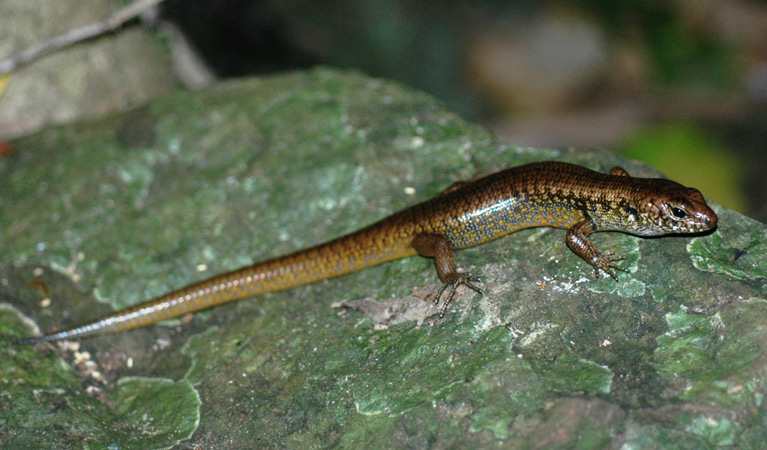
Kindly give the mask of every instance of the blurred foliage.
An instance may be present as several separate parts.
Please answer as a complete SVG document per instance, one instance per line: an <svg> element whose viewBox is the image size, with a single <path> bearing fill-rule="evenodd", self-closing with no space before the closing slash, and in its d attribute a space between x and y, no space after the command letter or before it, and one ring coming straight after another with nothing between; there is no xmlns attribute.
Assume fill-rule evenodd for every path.
<svg viewBox="0 0 767 450"><path fill-rule="evenodd" d="M737 66L725 44L703 35L697 30L686 30L679 22L674 22L649 30L648 42L652 50L652 58L654 62L655 74L662 83L700 88L730 89L734 87L733 82L740 78L735 76Z"/></svg>
<svg viewBox="0 0 767 450"><path fill-rule="evenodd" d="M605 27L609 35L620 39L639 40L647 46L649 58L653 64L653 75L657 81L674 87L689 87L709 89L733 89L734 80L738 80L738 66L733 53L726 43L714 36L706 34L704 29L684 17L684 9L678 6L678 2L669 2L662 0L625 0L621 1L607 0L585 0L580 3L584 10L596 17L601 25Z"/></svg>
<svg viewBox="0 0 767 450"><path fill-rule="evenodd" d="M641 130L627 139L619 150L629 158L640 160L658 169L666 176L685 185L694 187L724 206L741 211L747 211L746 199L741 184L745 167L726 146L709 133L697 126L686 122L679 122L652 126Z"/></svg>

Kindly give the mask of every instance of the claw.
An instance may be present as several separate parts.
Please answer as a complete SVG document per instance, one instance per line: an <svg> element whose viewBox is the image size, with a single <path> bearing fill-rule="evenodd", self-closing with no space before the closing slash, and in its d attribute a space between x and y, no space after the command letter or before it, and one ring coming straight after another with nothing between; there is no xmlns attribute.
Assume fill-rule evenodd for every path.
<svg viewBox="0 0 767 450"><path fill-rule="evenodd" d="M481 278L467 274L461 275L454 280L444 283L435 297L434 304L438 305L440 300L447 289L449 288L449 292L441 309L439 317L443 318L449 305L453 300L458 287L463 284L481 295L484 294L483 290L474 283L481 283Z"/></svg>
<svg viewBox="0 0 767 450"><path fill-rule="evenodd" d="M591 262L595 272L595 278L599 280L600 274L600 269L606 273L616 281L619 281L613 269L628 272L628 270L619 265L618 265L613 262L625 259L625 257L616 256L611 252L605 252L593 258Z"/></svg>

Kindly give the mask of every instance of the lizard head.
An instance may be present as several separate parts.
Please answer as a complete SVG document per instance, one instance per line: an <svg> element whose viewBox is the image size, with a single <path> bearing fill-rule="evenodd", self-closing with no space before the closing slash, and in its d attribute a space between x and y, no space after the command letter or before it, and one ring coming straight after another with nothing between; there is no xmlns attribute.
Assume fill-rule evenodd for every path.
<svg viewBox="0 0 767 450"><path fill-rule="evenodd" d="M637 227L636 233L644 236L677 233L683 234L704 232L716 228L718 219L716 214L706 203L700 191L694 188L689 188L672 181L663 179L654 179L650 182L651 187L641 195L640 199L635 208L629 207L627 213L630 219L636 223Z"/></svg>

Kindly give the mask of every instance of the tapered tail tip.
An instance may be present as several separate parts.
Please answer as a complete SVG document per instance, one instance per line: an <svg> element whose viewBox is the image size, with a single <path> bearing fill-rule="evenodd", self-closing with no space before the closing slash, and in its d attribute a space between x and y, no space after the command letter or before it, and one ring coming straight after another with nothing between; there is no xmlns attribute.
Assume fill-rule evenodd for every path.
<svg viewBox="0 0 767 450"><path fill-rule="evenodd" d="M19 338L15 339L15 343L18 345L33 345L42 342L46 342L50 340L45 339L45 336L39 336L37 337L31 337Z"/></svg>
<svg viewBox="0 0 767 450"><path fill-rule="evenodd" d="M54 342L64 340L72 337L71 332L64 330L66 331L39 336L35 336L22 338L18 338L15 342L19 345L32 345L44 342Z"/></svg>

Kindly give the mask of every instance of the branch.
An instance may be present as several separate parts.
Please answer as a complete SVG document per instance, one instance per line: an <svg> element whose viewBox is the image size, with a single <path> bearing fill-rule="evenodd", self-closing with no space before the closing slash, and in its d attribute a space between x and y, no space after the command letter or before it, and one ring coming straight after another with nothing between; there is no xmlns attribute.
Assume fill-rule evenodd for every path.
<svg viewBox="0 0 767 450"><path fill-rule="evenodd" d="M0 62L0 76L9 73L27 65L43 56L80 42L114 31L128 21L136 17L146 10L164 1L165 0L136 0L135 2L118 11L104 21L93 23L51 38L37 45L28 48Z"/></svg>

